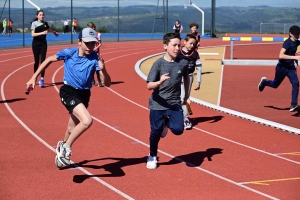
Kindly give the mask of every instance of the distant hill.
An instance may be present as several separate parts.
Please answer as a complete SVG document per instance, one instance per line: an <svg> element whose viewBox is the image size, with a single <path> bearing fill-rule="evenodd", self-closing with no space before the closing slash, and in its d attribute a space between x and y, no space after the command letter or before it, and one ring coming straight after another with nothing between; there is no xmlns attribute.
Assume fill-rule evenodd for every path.
<svg viewBox="0 0 300 200"><path fill-rule="evenodd" d="M300 25L300 8L282 7L282 8L266 6L254 6L252 7L216 7L216 32L228 32L253 33L257 32L280 33L286 32L291 25L296 24ZM155 32L163 32L163 19L155 19L163 16L161 7L160 6L157 13L157 6L136 6L120 7L120 32L126 33L135 32L151 33L153 28ZM117 16L118 12L116 7L73 7L73 17L77 18L80 27L85 27L87 22L92 21L96 24L97 28L101 28L105 27L109 32L117 32ZM190 23L195 22L199 23L199 33L201 30L201 23L202 17L199 11L192 7L185 9L181 6L170 6L168 12L168 31L173 31L172 28L176 19L180 20L184 28L184 32L188 32ZM45 13L45 20L52 24L54 29L61 30L63 26L63 20L67 19L71 19L71 14L70 7L57 7L53 8L49 7L44 9ZM14 22L14 28L22 28L23 17L22 9L11 9L11 18ZM36 9L30 9L26 8L24 16L25 28L30 28L30 23L35 16ZM202 8L205 14L205 30L209 33L211 26L211 8ZM8 12L6 8L1 16L2 20L4 16L8 18ZM153 26L155 20L155 26Z"/></svg>

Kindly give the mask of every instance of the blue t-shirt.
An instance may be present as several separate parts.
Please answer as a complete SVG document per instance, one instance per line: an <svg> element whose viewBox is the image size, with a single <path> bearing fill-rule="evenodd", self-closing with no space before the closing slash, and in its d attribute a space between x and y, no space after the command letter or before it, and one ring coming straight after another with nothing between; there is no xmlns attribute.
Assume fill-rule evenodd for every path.
<svg viewBox="0 0 300 200"><path fill-rule="evenodd" d="M299 40L293 41L289 38L286 40L285 40L282 46L282 48L286 49L285 54L285 55L294 56L295 56L296 50L297 52L297 48L300 44L300 42ZM279 59L279 63L278 64L283 67L288 68L295 68L295 66L294 59Z"/></svg>
<svg viewBox="0 0 300 200"><path fill-rule="evenodd" d="M64 76L63 80L64 84L71 86L76 89L85 90L89 90L92 86L92 81L94 77L94 74L96 70L100 70L98 63L98 57L97 53L93 51L92 53L86 56L80 56L79 57L78 52L79 54L77 46L76 48L70 48L64 49L56 53L56 58L59 60L64 60Z"/></svg>

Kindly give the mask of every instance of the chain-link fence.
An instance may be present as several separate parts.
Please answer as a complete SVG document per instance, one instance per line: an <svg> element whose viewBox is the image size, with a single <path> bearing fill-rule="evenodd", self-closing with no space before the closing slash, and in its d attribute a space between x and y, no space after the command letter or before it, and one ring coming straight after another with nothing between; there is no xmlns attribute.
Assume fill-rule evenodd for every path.
<svg viewBox="0 0 300 200"><path fill-rule="evenodd" d="M13 45L19 40L18 46L30 46L32 40L31 33L31 22L35 19L38 8L44 11L45 16L44 20L48 22L50 28L58 32L60 36L56 37L49 33L47 36L48 43L76 43L78 36L78 32L85 28L88 22L94 22L98 31L102 33L103 40L118 41L122 36L122 40L141 39L151 39L152 32L162 34L164 24L160 21L156 21L155 26L153 26L156 13L160 14L164 14L162 10L162 0L158 5L156 0L147 2L142 0L134 1L137 5L128 6L128 1L124 0L97 1L93 1L94 4L89 4L80 0L31 0L2 0L0 4L1 11L0 15L1 23L5 17L7 22L12 19L13 25L13 33L11 38L4 37L0 34L0 45L5 42L9 46ZM72 24L75 17L77 21L77 33L72 35ZM140 38L136 38L127 35L130 33L146 33ZM3 27L1 24L0 28L1 34L3 31ZM69 27L65 28L66 21ZM8 32L8 26L5 31ZM124 34L126 35L124 39Z"/></svg>
<svg viewBox="0 0 300 200"><path fill-rule="evenodd" d="M66 43L75 43L77 40L77 34L71 34L72 28L72 19L77 18L77 33L89 22L93 22L97 26L97 30L102 33L103 40L117 41L124 40L161 39L164 32L173 32L173 26L176 20L180 20L184 28L183 33L190 32L189 24L195 22L199 24L199 32L201 31L202 21L202 17L200 12L191 6L184 6L184 0L181 5L176 5L169 0L167 14L163 7L167 6L164 0L155 0L151 1L137 0L90 0L88 1L76 0L0 0L0 20L3 21L4 17L13 21L13 37L10 38L0 35L0 48L5 42L6 46L29 46L32 40L31 33L31 22L36 16L37 9L35 5L44 11L45 19L52 29L56 30L60 34L58 38L51 34L47 34L47 40L49 44ZM257 10L255 15L250 13L245 16L241 10L233 12L234 8L220 7L216 9L216 16L215 33L287 33L289 28L293 24L287 23L269 23L266 20L268 15L263 15L265 21L262 23L254 18L263 11ZM211 14L212 12L210 6L202 8L205 14L204 28L205 33L211 33ZM64 32L64 22L68 20L68 29ZM0 32L4 28L0 25ZM152 32L157 35L153 37ZM162 20L155 18L164 18ZM277 12L272 10L275 14ZM298 18L300 19L300 13Z"/></svg>
<svg viewBox="0 0 300 200"><path fill-rule="evenodd" d="M260 33L269 34L276 33L280 33L285 34L289 33L289 28L294 25L296 25L300 26L300 23L269 23L260 23Z"/></svg>

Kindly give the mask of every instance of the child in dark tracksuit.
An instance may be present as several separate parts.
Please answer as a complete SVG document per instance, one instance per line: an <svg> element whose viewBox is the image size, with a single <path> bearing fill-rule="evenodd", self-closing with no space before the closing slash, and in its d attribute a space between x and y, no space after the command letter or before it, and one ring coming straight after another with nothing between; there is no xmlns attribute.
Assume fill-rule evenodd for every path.
<svg viewBox="0 0 300 200"><path fill-rule="evenodd" d="M296 111L298 108L298 100L299 86L299 82L295 65L295 62L298 66L298 60L300 60L300 54L296 55L297 48L300 44L299 37L300 32L300 28L297 26L292 26L289 31L289 39L285 40L280 51L279 57L279 61L276 67L275 76L274 80L267 80L266 77L262 77L260 82L258 86L259 91L263 91L265 86L268 86L273 88L277 88L282 82L286 76L288 77L292 85L292 100L290 110L290 112Z"/></svg>

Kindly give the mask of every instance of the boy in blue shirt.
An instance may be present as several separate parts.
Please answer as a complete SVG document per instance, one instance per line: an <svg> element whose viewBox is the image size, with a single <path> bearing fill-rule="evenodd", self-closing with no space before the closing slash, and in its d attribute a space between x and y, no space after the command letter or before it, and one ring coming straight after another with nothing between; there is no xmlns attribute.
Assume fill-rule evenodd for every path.
<svg viewBox="0 0 300 200"><path fill-rule="evenodd" d="M150 119L151 132L150 133L150 153L147 160L147 169L157 169L157 158L158 144L161 138L165 137L169 128L175 135L181 135L184 130L182 104L185 104L188 97L189 84L188 61L177 57L180 49L180 37L178 33L167 33L163 39L163 46L166 52L164 56L156 61L154 63L147 77L147 88L154 91L153 92L149 99ZM184 80L185 92L185 96L182 103L180 96L181 94L181 85L182 79Z"/></svg>
<svg viewBox="0 0 300 200"><path fill-rule="evenodd" d="M290 112L296 111L299 107L298 104L299 82L295 65L295 62L298 66L298 60L300 60L300 55L296 55L297 48L300 44L299 37L300 32L300 28L299 27L294 25L294 26L290 27L289 34L289 39L285 40L280 51L279 56L279 61L276 67L275 76L274 80L267 80L266 77L262 77L260 82L258 86L259 91L262 92L266 86L274 88L277 88L282 82L286 76L288 77L292 85L292 100L290 110Z"/></svg>
<svg viewBox="0 0 300 200"><path fill-rule="evenodd" d="M64 76L63 80L64 84L60 89L60 98L62 103L66 108L69 111L70 117L68 124L68 128L65 134L63 141L59 141L57 145L56 152L57 154L55 160L57 167L67 166L70 165L71 147L77 138L91 126L92 122L92 117L87 109L91 93L90 89L92 85L93 76L96 70L100 70L98 63L98 57L97 53L93 51L96 41L97 43L96 32L90 28L84 28L79 36L78 43L79 47L64 49L49 57L45 60L27 83L27 88L31 88L34 89L38 75L52 63L60 60L64 60Z"/></svg>

